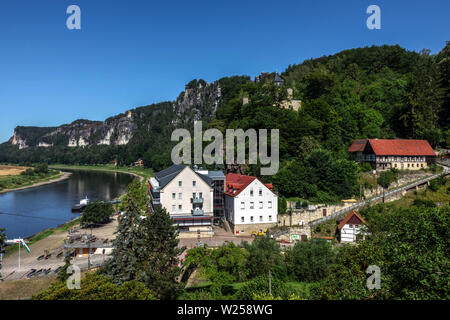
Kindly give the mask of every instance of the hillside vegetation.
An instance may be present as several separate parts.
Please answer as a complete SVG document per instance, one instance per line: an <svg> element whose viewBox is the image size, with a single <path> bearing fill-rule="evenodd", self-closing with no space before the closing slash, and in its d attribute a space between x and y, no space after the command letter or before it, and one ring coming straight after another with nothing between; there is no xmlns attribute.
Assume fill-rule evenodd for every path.
<svg viewBox="0 0 450 320"><path fill-rule="evenodd" d="M174 103L166 102L134 109L137 128L129 144L121 146L94 145L82 148L73 148L61 145L48 148L31 147L20 150L8 143L0 145L0 162L20 163L45 161L49 163L74 164L102 164L117 159L120 165L126 165L142 157L146 166L159 170L171 164L170 155L172 147L175 143L170 141L171 132L178 127L192 129L193 120L203 120L203 128L216 128L224 133L227 128L258 129L278 128L280 132L280 170L275 176L261 177L267 182L273 182L280 194L327 202L349 197L358 191L358 166L348 159L346 150L354 138L412 138L428 140L433 147L450 147L449 109L450 97L450 42L436 55L431 55L429 51L411 52L397 46L377 46L346 50L330 56L307 60L300 64L290 66L281 74L285 81L285 87L274 86L270 76L255 84L248 76L237 76L221 79L210 85L203 80L192 80ZM293 88L293 98L302 100L300 111L282 107L284 101L288 99L287 88ZM244 168L247 173L259 175L259 165L251 165ZM250 101L246 104L241 103L244 97ZM220 86L220 96L216 93Z"/></svg>

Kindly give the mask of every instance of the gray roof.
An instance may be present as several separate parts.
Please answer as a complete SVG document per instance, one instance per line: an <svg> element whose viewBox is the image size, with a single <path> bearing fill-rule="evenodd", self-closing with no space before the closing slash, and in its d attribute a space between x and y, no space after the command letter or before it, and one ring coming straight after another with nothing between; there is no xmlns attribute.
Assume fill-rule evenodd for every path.
<svg viewBox="0 0 450 320"><path fill-rule="evenodd" d="M212 178L213 179L225 179L225 176L223 172L221 171L209 171L208 173L208 177Z"/></svg>
<svg viewBox="0 0 450 320"><path fill-rule="evenodd" d="M170 167L159 172L155 173L155 178L158 180L160 189L164 188L167 184L171 182L185 167L189 167L186 165L177 165L175 164ZM194 171L196 174L210 186L211 186L212 181L210 177L200 174Z"/></svg>

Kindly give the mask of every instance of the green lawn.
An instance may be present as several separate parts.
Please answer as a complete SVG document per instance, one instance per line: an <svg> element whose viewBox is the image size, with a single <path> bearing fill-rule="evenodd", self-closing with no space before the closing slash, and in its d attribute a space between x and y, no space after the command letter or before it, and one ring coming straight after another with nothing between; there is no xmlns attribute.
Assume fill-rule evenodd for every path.
<svg viewBox="0 0 450 320"><path fill-rule="evenodd" d="M58 178L62 176L61 172L54 170L49 170L48 174L41 174L43 173L31 175L14 175L0 176L0 190L9 189L13 189L23 187L30 186L37 183L44 182Z"/></svg>
<svg viewBox="0 0 450 320"><path fill-rule="evenodd" d="M130 168L126 167L116 167L112 164L102 165L72 165L58 164L49 165L50 168L65 170L63 169L82 170L108 171L113 172L132 173L140 176L146 179L154 176L154 171L150 168L134 167Z"/></svg>

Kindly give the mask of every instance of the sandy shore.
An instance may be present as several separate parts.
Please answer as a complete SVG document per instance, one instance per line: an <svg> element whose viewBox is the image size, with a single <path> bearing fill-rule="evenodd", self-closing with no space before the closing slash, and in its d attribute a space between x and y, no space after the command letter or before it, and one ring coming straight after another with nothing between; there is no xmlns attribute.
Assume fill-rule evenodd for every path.
<svg viewBox="0 0 450 320"><path fill-rule="evenodd" d="M8 192L26 189L36 187L53 183L61 181L69 178L71 174L70 172L64 172L60 171L61 174L63 175L57 178L46 181L40 182L30 185L12 189L5 189L0 191L0 194L6 193Z"/></svg>

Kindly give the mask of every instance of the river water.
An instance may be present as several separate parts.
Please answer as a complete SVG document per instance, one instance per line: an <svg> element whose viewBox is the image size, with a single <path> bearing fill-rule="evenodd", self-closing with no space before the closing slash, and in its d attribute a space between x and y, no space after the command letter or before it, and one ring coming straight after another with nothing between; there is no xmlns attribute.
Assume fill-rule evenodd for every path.
<svg viewBox="0 0 450 320"><path fill-rule="evenodd" d="M127 185L135 178L129 174L105 172L73 170L69 179L54 183L37 187L0 194L0 228L6 228L6 234L9 239L17 237L27 237L49 228L58 226L79 216L79 213L72 213L71 208L86 196L91 200L102 200L107 201L112 200L125 193Z"/></svg>

